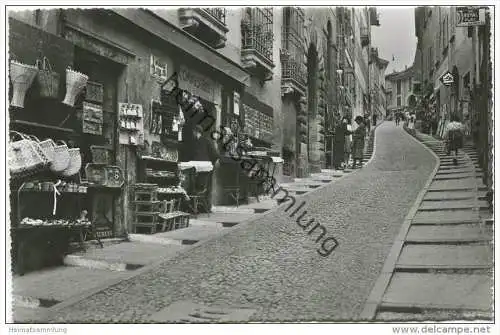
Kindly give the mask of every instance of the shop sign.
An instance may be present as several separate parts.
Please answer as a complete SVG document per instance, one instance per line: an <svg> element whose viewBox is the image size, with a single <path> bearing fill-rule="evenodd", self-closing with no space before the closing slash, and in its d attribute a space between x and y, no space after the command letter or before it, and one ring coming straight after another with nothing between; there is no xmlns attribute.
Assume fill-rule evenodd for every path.
<svg viewBox="0 0 500 335"><path fill-rule="evenodd" d="M178 77L179 85L180 88L186 90L192 94L200 97L210 102L218 103L220 99L220 90L217 82L208 77L201 74L193 70L188 68L187 66L181 65Z"/></svg>
<svg viewBox="0 0 500 335"><path fill-rule="evenodd" d="M454 83L454 79L452 74L448 71L446 73L441 76L440 81L446 86L450 86Z"/></svg>
<svg viewBox="0 0 500 335"><path fill-rule="evenodd" d="M457 22L456 26L459 27L477 26L485 24L485 15L486 9L475 6L470 6L466 7L457 7Z"/></svg>
<svg viewBox="0 0 500 335"><path fill-rule="evenodd" d="M150 60L150 74L154 77L164 82L167 78L167 63L160 60L158 58L153 55L151 55Z"/></svg>

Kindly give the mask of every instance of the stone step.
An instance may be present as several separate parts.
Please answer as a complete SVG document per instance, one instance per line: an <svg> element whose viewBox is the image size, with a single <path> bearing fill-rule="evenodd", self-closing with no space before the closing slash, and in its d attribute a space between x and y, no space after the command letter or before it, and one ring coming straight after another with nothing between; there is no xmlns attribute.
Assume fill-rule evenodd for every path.
<svg viewBox="0 0 500 335"><path fill-rule="evenodd" d="M205 221L221 223L224 227L230 227L250 219L256 214L251 214L229 213L212 213L208 214L204 213L198 215L197 219ZM280 192L275 198L281 198L285 195Z"/></svg>
<svg viewBox="0 0 500 335"><path fill-rule="evenodd" d="M54 268L50 268L39 271L31 272L21 276L15 276L12 280L13 295L34 301L38 300L41 303L52 302L51 305L64 301L71 297L106 284L106 283L115 281L126 276L126 272L117 272L68 266L62 266Z"/></svg>
<svg viewBox="0 0 500 335"><path fill-rule="evenodd" d="M444 175L460 173L472 173L472 170L469 168L458 168L456 169L450 169L438 170L436 174L436 176L440 175ZM474 172L479 176L481 176L483 172L483 170L479 168L480 169L474 169Z"/></svg>
<svg viewBox="0 0 500 335"><path fill-rule="evenodd" d="M249 214L255 214L255 210L254 208L250 208L246 206L213 206L212 209L212 213L228 213Z"/></svg>
<svg viewBox="0 0 500 335"><path fill-rule="evenodd" d="M472 179L480 177L478 174L470 172L467 172L463 173L456 173L444 174L436 175L434 178L434 180L445 180L464 179Z"/></svg>
<svg viewBox="0 0 500 335"><path fill-rule="evenodd" d="M40 324L44 322L47 316L46 311L44 307L29 307L19 306L14 303L12 310L12 317L14 323L36 323Z"/></svg>
<svg viewBox="0 0 500 335"><path fill-rule="evenodd" d="M93 269L116 271L122 271L133 270L152 263L174 256L182 247L180 243L177 245L174 244L146 243L137 242L137 238L135 242L127 242L100 249L96 249L85 252L78 253L65 256L64 261L65 265L72 266L76 266ZM154 234L153 237L158 238L160 234Z"/></svg>
<svg viewBox="0 0 500 335"><path fill-rule="evenodd" d="M488 269L492 267L492 249L485 245L414 245L410 244L404 246L397 262L396 269L484 269Z"/></svg>
<svg viewBox="0 0 500 335"><path fill-rule="evenodd" d="M155 234L155 238L161 239L178 241L184 245L188 245L196 243L200 241L208 239L221 234L224 231L230 228L230 227L225 228L224 225L218 224L212 226L204 225L190 226L186 228L165 232Z"/></svg>
<svg viewBox="0 0 500 335"><path fill-rule="evenodd" d="M451 320L468 320L477 322L478 321L491 321L493 318L491 312L478 311L446 310L441 309L437 310L432 309L426 310L420 310L417 312L408 312L403 308L400 310L390 310L386 311L382 308L376 315L375 320L380 321L400 323L407 322L426 322L430 320L444 322Z"/></svg>
<svg viewBox="0 0 500 335"><path fill-rule="evenodd" d="M451 163L452 164L440 164L439 169L439 171L451 170L458 169L466 169L469 171L471 171L471 166L469 165L457 165L457 166ZM478 165L476 164L474 165L475 169L478 169L482 168Z"/></svg>
<svg viewBox="0 0 500 335"><path fill-rule="evenodd" d="M480 178L476 178L476 184L471 180L437 180L432 182L428 190L466 190L473 189L477 187L480 190L485 190L487 186L485 186Z"/></svg>
<svg viewBox="0 0 500 335"><path fill-rule="evenodd" d="M487 311L491 311L492 301L492 293L491 288L493 284L492 277L488 275L470 274L434 274L412 273L395 273L383 297L381 307L384 308L398 308L405 307L409 308L438 309L481 310Z"/></svg>
<svg viewBox="0 0 500 335"><path fill-rule="evenodd" d="M429 243L434 242L434 243L473 242L491 241L493 234L491 227L485 227L485 232L482 232L478 224L462 224L464 225L442 226L427 226L411 225L405 241L411 243Z"/></svg>
<svg viewBox="0 0 500 335"><path fill-rule="evenodd" d="M479 208L487 209L490 205L485 201L462 200L442 201L426 201L428 200L422 202L418 210L421 211L449 210L468 209L472 209L476 207Z"/></svg>
<svg viewBox="0 0 500 335"><path fill-rule="evenodd" d="M457 200L474 199L476 196L479 200L483 200L486 196L486 192L484 191L477 192L469 191L430 191L425 194L423 201L446 201Z"/></svg>
<svg viewBox="0 0 500 335"><path fill-rule="evenodd" d="M479 215L471 210L458 210L454 211L450 210L441 210L439 211L417 211L417 212L412 221L413 224L432 224L434 225L445 224L476 223L480 221Z"/></svg>

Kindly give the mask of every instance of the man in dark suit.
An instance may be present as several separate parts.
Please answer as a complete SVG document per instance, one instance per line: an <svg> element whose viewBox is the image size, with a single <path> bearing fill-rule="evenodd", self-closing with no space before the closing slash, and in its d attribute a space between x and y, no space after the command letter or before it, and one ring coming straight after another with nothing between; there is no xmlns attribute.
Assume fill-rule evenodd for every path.
<svg viewBox="0 0 500 335"><path fill-rule="evenodd" d="M191 151L190 153L191 161L204 161L211 162L216 170L219 166L219 155L213 143L207 138L203 136L203 129L201 125L196 125L193 130L193 137L190 143ZM198 173L195 182L194 188L199 191L201 190L205 190L206 198L207 209L210 213L211 204L212 180L213 171L209 173Z"/></svg>

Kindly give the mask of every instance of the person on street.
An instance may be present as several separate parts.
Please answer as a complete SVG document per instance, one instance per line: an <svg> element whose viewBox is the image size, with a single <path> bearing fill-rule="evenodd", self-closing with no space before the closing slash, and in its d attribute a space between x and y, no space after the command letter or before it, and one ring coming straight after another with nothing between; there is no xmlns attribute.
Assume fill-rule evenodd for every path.
<svg viewBox="0 0 500 335"><path fill-rule="evenodd" d="M334 167L337 171L343 169L342 164L343 166L345 154L345 142L346 136L350 134L347 128L347 118L343 117L340 123L339 122L335 129L334 142Z"/></svg>
<svg viewBox="0 0 500 335"><path fill-rule="evenodd" d="M362 163L364 154L365 139L366 133L366 124L364 119L362 116L358 116L354 119L358 126L356 130L353 133L353 142L352 144L353 148L352 152L353 158L353 163L352 168L356 168L357 164L355 163L359 162L359 167L362 167Z"/></svg>
<svg viewBox="0 0 500 335"><path fill-rule="evenodd" d="M200 125L196 125L193 130L193 134L192 147L192 154L191 161L207 161L211 162L214 166L218 165L219 159L217 151L211 141L202 135L203 133L203 127Z"/></svg>
<svg viewBox="0 0 500 335"><path fill-rule="evenodd" d="M366 135L367 137L370 132L371 124L369 116L365 116L364 123L365 123L366 131Z"/></svg>
<svg viewBox="0 0 500 335"><path fill-rule="evenodd" d="M374 128L377 124L377 114L373 114L373 118L372 116L373 122L373 123Z"/></svg>
<svg viewBox="0 0 500 335"><path fill-rule="evenodd" d="M191 161L203 161L212 163L214 170L219 167L219 155L215 147L209 139L203 136L203 127L200 125L196 125L193 130L193 138L191 142ZM191 187L197 192L205 194L204 200L206 201L207 211L210 212L212 207L211 198L212 185L211 178L214 171L207 173L197 173L196 179Z"/></svg>
<svg viewBox="0 0 500 335"><path fill-rule="evenodd" d="M347 127L348 133L345 137L345 146L344 151L345 155L344 160L344 164L346 167L349 163L350 158L352 149L352 133L353 129L352 126L351 121L349 118L345 117L347 121Z"/></svg>
<svg viewBox="0 0 500 335"><path fill-rule="evenodd" d="M395 115L395 120L396 126L399 126L400 122L400 115L398 111Z"/></svg>
<svg viewBox="0 0 500 335"><path fill-rule="evenodd" d="M452 115L450 119L451 122L447 125L443 136L446 142L447 154L450 155L452 151L455 153L453 160L454 165L457 165L458 149L463 148L464 130L464 126L456 115Z"/></svg>
<svg viewBox="0 0 500 335"><path fill-rule="evenodd" d="M414 136L416 136L415 127L415 119L414 115L411 115L410 119L409 117L408 125L409 133L413 135Z"/></svg>

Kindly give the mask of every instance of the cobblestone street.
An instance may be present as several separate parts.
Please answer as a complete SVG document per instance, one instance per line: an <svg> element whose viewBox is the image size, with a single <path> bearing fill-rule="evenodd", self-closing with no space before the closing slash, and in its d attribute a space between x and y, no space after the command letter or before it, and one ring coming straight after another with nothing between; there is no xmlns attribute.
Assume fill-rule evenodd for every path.
<svg viewBox="0 0 500 335"><path fill-rule="evenodd" d="M230 308L243 306L255 310L249 321L348 320L358 319L404 219L437 163L434 157L420 144L391 122L384 122L376 130L374 159L365 167L336 182L302 196L298 201L306 201L307 218L314 218L326 228L329 236L334 236L340 244L328 257L320 257L313 236L309 236L285 211L286 205L266 214L255 221L241 224L228 234L205 243L147 272L108 288L99 293L59 311L50 322L141 322L160 321L154 314L179 300Z"/></svg>

